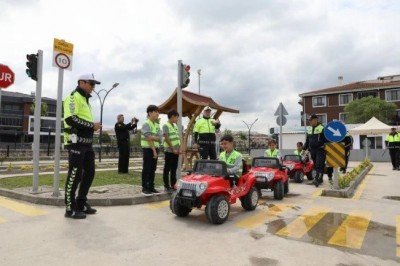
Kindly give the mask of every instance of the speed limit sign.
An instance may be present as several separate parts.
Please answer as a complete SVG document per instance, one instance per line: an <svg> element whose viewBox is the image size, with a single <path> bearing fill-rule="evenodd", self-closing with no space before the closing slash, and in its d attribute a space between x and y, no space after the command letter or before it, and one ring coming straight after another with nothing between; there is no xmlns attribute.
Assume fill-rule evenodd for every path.
<svg viewBox="0 0 400 266"><path fill-rule="evenodd" d="M72 70L73 47L73 44L65 41L64 40L54 39L53 60L53 66L59 68L68 70Z"/></svg>

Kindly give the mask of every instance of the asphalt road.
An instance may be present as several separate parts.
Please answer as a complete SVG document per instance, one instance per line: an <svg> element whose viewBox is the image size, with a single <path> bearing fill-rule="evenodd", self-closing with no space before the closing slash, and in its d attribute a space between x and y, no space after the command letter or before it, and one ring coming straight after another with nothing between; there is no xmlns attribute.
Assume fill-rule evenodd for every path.
<svg viewBox="0 0 400 266"><path fill-rule="evenodd" d="M179 218L170 213L168 201L144 205L98 208L98 214L90 216L84 220L71 220L63 217L64 208L34 205L5 198L0 198L0 233L2 241L0 248L0 265L398 265L400 261L400 211L399 190L400 172L393 172L388 163L377 163L360 187L353 199L343 199L320 197L321 189L308 184L290 184L290 194L282 201L273 200L271 192L265 192L259 206L254 212L245 212L239 204L232 205L230 218L226 223L217 226L209 224L202 209L193 211L187 218Z"/></svg>

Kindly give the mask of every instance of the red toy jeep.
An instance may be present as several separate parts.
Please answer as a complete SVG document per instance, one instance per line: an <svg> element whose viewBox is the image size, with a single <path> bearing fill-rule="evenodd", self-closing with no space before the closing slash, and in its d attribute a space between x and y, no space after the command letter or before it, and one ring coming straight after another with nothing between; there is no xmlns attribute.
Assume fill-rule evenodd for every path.
<svg viewBox="0 0 400 266"><path fill-rule="evenodd" d="M288 170L288 174L290 178L295 180L296 183L302 183L304 180L304 176L307 176L308 181L309 180L313 180L316 175L316 172L314 168L314 164L312 160L303 160L301 156L299 155L288 155L284 156L283 164Z"/></svg>
<svg viewBox="0 0 400 266"><path fill-rule="evenodd" d="M270 189L274 191L274 198L278 200L282 200L284 195L289 192L289 182L286 167L281 165L278 158L266 157L257 157L253 158L251 170L243 176L247 178L253 177L256 178L256 187L259 191L260 196L261 194L261 189Z"/></svg>
<svg viewBox="0 0 400 266"><path fill-rule="evenodd" d="M257 189L254 186L256 181L254 176L243 176L239 177L227 174L227 167L225 162L212 160L197 160L194 167L193 172L189 172L189 174L178 181L176 185L176 191L172 196L170 203L171 211L178 216L185 217L190 213L193 208L200 208L206 204L205 213L210 223L217 224L221 224L227 220L230 210L230 205L236 203L238 198L241 202L242 207L246 210L254 210L257 206L259 197Z"/></svg>

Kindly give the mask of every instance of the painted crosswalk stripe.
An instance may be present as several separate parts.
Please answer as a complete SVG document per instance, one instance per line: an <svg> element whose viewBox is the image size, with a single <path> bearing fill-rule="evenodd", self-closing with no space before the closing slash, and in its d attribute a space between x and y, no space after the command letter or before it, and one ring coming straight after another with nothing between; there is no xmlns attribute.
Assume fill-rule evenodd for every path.
<svg viewBox="0 0 400 266"><path fill-rule="evenodd" d="M27 216L37 216L47 214L47 212L43 210L36 208L26 204L21 203L1 197L0 198L0 207L6 208L13 211L20 213Z"/></svg>
<svg viewBox="0 0 400 266"><path fill-rule="evenodd" d="M400 257L400 216L399 214L396 218L396 237L397 249L396 253L397 257Z"/></svg>
<svg viewBox="0 0 400 266"><path fill-rule="evenodd" d="M330 208L322 206L317 206L319 207L314 207L308 210L303 214L301 215L288 225L280 230L275 234L288 237L296 238L298 239L302 237L310 230L326 215Z"/></svg>
<svg viewBox="0 0 400 266"><path fill-rule="evenodd" d="M291 208L291 205L278 204L271 207L267 210L263 210L247 218L243 219L235 224L236 226L237 227L247 229L252 229L260 226L267 221L274 218L281 213Z"/></svg>
<svg viewBox="0 0 400 266"><path fill-rule="evenodd" d="M361 248L372 216L372 212L362 211L352 211L347 217L339 227L328 242L328 244L356 249L360 249Z"/></svg>
<svg viewBox="0 0 400 266"><path fill-rule="evenodd" d="M156 210L169 206L169 200L166 200L164 201L153 203L146 204L146 208L153 210Z"/></svg>

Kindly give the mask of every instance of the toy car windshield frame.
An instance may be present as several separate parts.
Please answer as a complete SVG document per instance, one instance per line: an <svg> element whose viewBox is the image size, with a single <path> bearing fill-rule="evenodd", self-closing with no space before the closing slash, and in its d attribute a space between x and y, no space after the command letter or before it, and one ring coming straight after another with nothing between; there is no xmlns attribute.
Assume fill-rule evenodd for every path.
<svg viewBox="0 0 400 266"><path fill-rule="evenodd" d="M193 173L198 174L205 174L213 176L221 176L225 177L227 174L227 166L225 162L216 160L197 160L195 163L193 170Z"/></svg>
<svg viewBox="0 0 400 266"><path fill-rule="evenodd" d="M294 155L285 155L284 157L284 161L289 161L300 162L302 161L302 157L300 155L296 155L292 154Z"/></svg>
<svg viewBox="0 0 400 266"><path fill-rule="evenodd" d="M281 166L281 165L278 158L272 157L254 157L252 163L252 167L261 167L276 168L280 168Z"/></svg>

